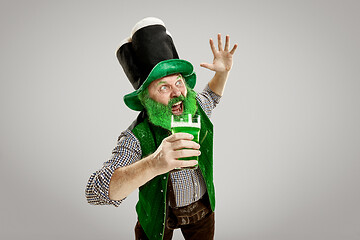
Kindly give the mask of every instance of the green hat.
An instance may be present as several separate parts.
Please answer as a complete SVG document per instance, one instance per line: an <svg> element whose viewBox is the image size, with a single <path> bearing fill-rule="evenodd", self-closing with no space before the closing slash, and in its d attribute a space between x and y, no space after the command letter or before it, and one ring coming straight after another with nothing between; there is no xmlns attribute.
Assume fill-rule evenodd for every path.
<svg viewBox="0 0 360 240"><path fill-rule="evenodd" d="M124 71L135 90L135 91L124 96L124 102L129 108L136 111L140 111L144 109L138 97L139 93L148 87L151 82L166 76L179 73L183 76L187 84L192 89L196 83L196 75L193 69L193 65L188 61L180 59L179 58L170 34L166 29L163 22L159 19L155 18L145 18L136 24L132 31L131 38L127 39L123 41L116 53L118 59Z"/></svg>

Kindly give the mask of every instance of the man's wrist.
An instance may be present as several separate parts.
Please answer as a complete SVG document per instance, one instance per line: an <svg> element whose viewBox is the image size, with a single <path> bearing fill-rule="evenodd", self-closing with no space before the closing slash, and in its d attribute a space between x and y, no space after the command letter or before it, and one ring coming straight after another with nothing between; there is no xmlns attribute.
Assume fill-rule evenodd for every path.
<svg viewBox="0 0 360 240"><path fill-rule="evenodd" d="M155 154L153 153L151 154L150 155L143 159L146 166L145 166L153 177L157 176L158 174L159 176L158 168L156 167L155 160Z"/></svg>
<svg viewBox="0 0 360 240"><path fill-rule="evenodd" d="M223 71L219 72L221 71L215 72L215 75L220 78L227 78L228 74L229 74L230 70L229 71L225 70L226 71Z"/></svg>
<svg viewBox="0 0 360 240"><path fill-rule="evenodd" d="M228 76L229 72L230 71L225 71L227 72L216 72L214 76L209 83L209 88L215 93L220 96L222 96Z"/></svg>

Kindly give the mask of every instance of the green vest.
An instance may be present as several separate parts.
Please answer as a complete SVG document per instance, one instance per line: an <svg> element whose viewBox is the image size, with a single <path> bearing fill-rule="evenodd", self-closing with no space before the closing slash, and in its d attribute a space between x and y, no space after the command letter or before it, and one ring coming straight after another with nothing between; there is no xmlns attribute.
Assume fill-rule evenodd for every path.
<svg viewBox="0 0 360 240"><path fill-rule="evenodd" d="M151 180L139 188L139 200L136 206L139 221L149 239L162 239L164 233L167 203L166 197L169 173L166 173L155 177ZM213 126L210 120L198 104L198 111L201 116L200 147L201 154L199 157L198 165L205 180L206 185L212 210L214 211L215 207L215 194L213 180ZM142 153L142 159L156 151L162 140L171 134L171 132L165 129L149 123L147 116L145 119L138 118L138 121L132 130L133 133L140 142Z"/></svg>

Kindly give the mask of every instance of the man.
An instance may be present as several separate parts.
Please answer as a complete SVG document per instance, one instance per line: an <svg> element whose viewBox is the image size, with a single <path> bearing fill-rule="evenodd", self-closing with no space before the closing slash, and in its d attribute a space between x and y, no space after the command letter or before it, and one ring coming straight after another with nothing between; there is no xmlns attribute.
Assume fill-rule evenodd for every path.
<svg viewBox="0 0 360 240"><path fill-rule="evenodd" d="M89 203L94 204L108 204L118 206L130 193L139 187L139 201L136 206L138 221L135 228L136 239L171 239L175 228L180 228L186 239L214 239L214 219L215 197L212 172L212 145L213 141L212 124L209 119L212 110L218 102L223 93L229 72L232 66L232 57L237 47L236 43L230 51L230 36L226 36L225 48L223 49L220 33L218 36L218 50L210 38L210 46L214 56L213 64L202 63L201 66L216 72L202 93L197 94L192 90L196 82L196 76L190 63L184 60L179 59L171 37L161 20L156 18L145 18L136 24L129 39L123 42L117 52L117 56L127 76L134 87L135 91L125 96L124 101L129 108L141 112L136 120L128 129L121 133L111 159L105 163L101 169L91 175L86 190L86 196ZM193 136L186 133L178 133L171 135L170 128L171 115L181 115L191 113L201 115L200 145L192 140ZM192 156L199 156L199 161L178 159ZM195 169L184 169L197 164L199 167Z"/></svg>

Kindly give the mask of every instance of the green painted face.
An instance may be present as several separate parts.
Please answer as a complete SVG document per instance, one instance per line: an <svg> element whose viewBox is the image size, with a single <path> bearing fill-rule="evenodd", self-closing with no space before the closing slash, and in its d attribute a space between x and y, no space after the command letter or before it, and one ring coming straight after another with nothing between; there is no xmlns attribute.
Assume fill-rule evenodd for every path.
<svg viewBox="0 0 360 240"><path fill-rule="evenodd" d="M167 105L157 102L149 97L148 88L139 94L139 98L141 102L147 111L150 121L155 125L162 127L166 129L171 130L171 117L172 113L171 109L172 105L180 101L183 101L184 110L183 111L183 115L191 114L195 114L197 110L196 99L196 92L188 87L187 88L187 96L185 97L182 95L176 98L170 99Z"/></svg>

